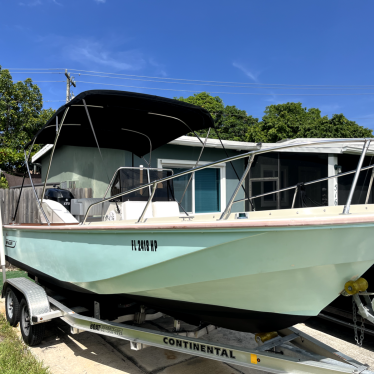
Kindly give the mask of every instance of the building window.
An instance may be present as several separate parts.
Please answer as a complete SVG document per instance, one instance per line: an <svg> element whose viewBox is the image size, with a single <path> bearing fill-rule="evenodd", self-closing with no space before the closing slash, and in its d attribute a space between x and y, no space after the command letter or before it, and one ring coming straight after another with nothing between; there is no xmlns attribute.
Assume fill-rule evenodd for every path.
<svg viewBox="0 0 374 374"><path fill-rule="evenodd" d="M226 182L225 177L225 165L214 168L206 169L174 179L174 189L175 197L181 204L186 211L193 214L221 212L225 206L226 202L225 195L225 186ZM162 160L158 159L158 167L172 169L175 174L188 170L194 167L196 163L195 161L176 160ZM198 164L201 166L210 162L203 162ZM190 178L191 180L186 191L186 187Z"/></svg>

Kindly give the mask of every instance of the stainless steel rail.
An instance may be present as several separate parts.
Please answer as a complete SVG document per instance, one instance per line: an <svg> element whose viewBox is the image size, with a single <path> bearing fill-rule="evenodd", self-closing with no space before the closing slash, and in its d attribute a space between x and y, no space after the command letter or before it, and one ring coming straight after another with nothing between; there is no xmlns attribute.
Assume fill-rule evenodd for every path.
<svg viewBox="0 0 374 374"><path fill-rule="evenodd" d="M153 181L138 187L113 196L96 203L91 204L87 211L83 221L81 224L84 224L90 211L91 207L102 203L139 190L153 185L155 183L165 182L185 175L212 167L220 164L245 158L253 155L257 155L279 150L284 149L298 147L306 147L310 145L328 144L351 143L360 143L368 141L366 138L361 138L353 139L345 138L341 139L310 141L299 143L293 143L274 147L263 150L257 150L248 152L220 160L198 167L193 168L189 170L178 173L172 176L163 178L159 180Z"/></svg>
<svg viewBox="0 0 374 374"><path fill-rule="evenodd" d="M218 220L222 220L227 218L231 211L231 209L237 194L249 172L253 162L255 156L254 154L248 159L248 164L231 198L224 211Z"/></svg>
<svg viewBox="0 0 374 374"><path fill-rule="evenodd" d="M156 191L157 187L157 183L156 182L153 186L153 189L149 199L148 200L144 209L140 217L137 222L138 223L142 223L145 215L152 200Z"/></svg>
<svg viewBox="0 0 374 374"><path fill-rule="evenodd" d="M210 127L205 138L204 143L198 158L196 162L195 167L197 167L200 161L200 159L202 155L206 145L207 141L208 140L211 129ZM192 179L193 175L194 174L191 174L189 179L183 192L179 202L181 204L185 195L186 192Z"/></svg>
<svg viewBox="0 0 374 374"><path fill-rule="evenodd" d="M374 169L372 169L372 171L371 175L368 189L365 201L365 204L367 204L369 199L372 186L374 177Z"/></svg>
<svg viewBox="0 0 374 374"><path fill-rule="evenodd" d="M119 170L126 169L135 169L144 170L147 168L140 167L119 167L115 172L108 186L103 198L104 200L109 190L112 185L115 178ZM148 168L150 170L167 171L171 171L173 176L173 170L171 169L153 168ZM149 178L148 180L149 184L151 182Z"/></svg>
<svg viewBox="0 0 374 374"><path fill-rule="evenodd" d="M358 163L357 170L356 174L355 174L354 178L349 194L346 205L345 205L343 210L343 214L349 214L349 211L353 195L357 182L359 174L361 170L362 164L368 148L370 144L371 140L370 139L365 141L361 155Z"/></svg>
<svg viewBox="0 0 374 374"><path fill-rule="evenodd" d="M303 183L305 186L335 178L337 178L351 174L352 174L356 173L357 169L355 169L350 171L342 173L337 174L332 176L326 177L311 181ZM257 198L269 195L286 191L290 190L295 188L296 190L298 188L300 184L299 184L291 186L281 189L277 190L266 193L253 196L248 199L252 199L250 200ZM364 171L370 169L374 169L374 164L370 165L362 168L361 169L360 171ZM234 201L234 203L241 202L247 200L247 198L245 198L238 200ZM365 205L367 202L366 200ZM295 199L295 194L294 197Z"/></svg>
<svg viewBox="0 0 374 374"><path fill-rule="evenodd" d="M26 151L24 150L25 157L26 161L25 163L28 173L30 180L37 202L38 206L44 217L49 227L50 223L42 207L42 205L39 199L33 182L32 177L30 172L28 163L29 157L26 158ZM33 146L35 141L35 140L34 140L31 146L31 150ZM31 154L31 151L30 152ZM30 154L29 155L30 157ZM21 194L21 191L20 192Z"/></svg>

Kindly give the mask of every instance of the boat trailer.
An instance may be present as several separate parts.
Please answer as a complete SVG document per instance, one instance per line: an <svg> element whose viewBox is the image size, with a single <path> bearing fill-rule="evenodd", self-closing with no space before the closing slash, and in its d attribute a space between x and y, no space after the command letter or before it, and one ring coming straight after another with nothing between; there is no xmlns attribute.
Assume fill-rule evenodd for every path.
<svg viewBox="0 0 374 374"><path fill-rule="evenodd" d="M94 318L79 314L88 310L83 307L67 307L58 296L50 297L42 286L26 278L5 279L2 295L5 299L7 319L15 327L19 320L22 337L27 344L32 345L39 344L43 338L46 322L59 318L70 326L72 335L83 332L89 332L130 341L131 349L139 350L149 346L153 346L165 349L224 362L273 373L346 373L367 374L372 373L367 366L326 345L293 327L274 332L254 335L258 347L253 350L231 345L213 343L201 338L215 330L217 326L207 325L203 326L193 331L184 331L180 329L180 321L174 320L174 331L164 332L118 322L132 322L137 324L162 317L162 313L147 314L146 310L143 306L138 313L122 316L114 321L100 320L100 303L94 302ZM358 313L368 319L374 321L372 305L363 305L360 298L361 290L352 296L358 306ZM370 301L369 295L364 294L365 301Z"/></svg>

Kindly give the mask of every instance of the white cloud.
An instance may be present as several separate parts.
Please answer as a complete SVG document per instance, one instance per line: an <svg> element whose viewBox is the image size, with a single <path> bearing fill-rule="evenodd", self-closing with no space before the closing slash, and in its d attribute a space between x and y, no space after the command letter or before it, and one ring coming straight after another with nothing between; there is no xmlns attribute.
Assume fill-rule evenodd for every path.
<svg viewBox="0 0 374 374"><path fill-rule="evenodd" d="M153 68L154 66L155 70L154 74L159 75L163 77L167 77L167 74L165 70L165 65L161 64L157 62L152 58L149 59L149 63Z"/></svg>
<svg viewBox="0 0 374 374"><path fill-rule="evenodd" d="M141 52L135 50L119 51L115 52L107 48L100 42L88 40L81 40L75 45L68 44L65 48L65 55L69 57L73 61L81 63L87 66L95 66L108 67L118 71L127 70L138 70L143 68L147 64Z"/></svg>
<svg viewBox="0 0 374 374"><path fill-rule="evenodd" d="M139 49L128 49L128 44L133 44L134 40L125 36L111 35L107 36L105 40L89 38L72 38L61 35L51 33L46 35L28 36L34 42L49 50L49 59L64 61L66 66L88 70L93 70L105 72L138 71L145 70L154 75L167 76L165 65L161 64L151 56Z"/></svg>
<svg viewBox="0 0 374 374"><path fill-rule="evenodd" d="M106 0L93 0L97 3L106 3Z"/></svg>
<svg viewBox="0 0 374 374"><path fill-rule="evenodd" d="M29 6L31 7L40 5L43 3L39 0L35 0L33 1L23 2L19 3L19 5L24 6Z"/></svg>
<svg viewBox="0 0 374 374"><path fill-rule="evenodd" d="M249 70L241 64L235 62L234 61L233 66L239 69L246 75L255 82L257 83L258 81L258 77L261 73L261 71L255 72L253 72Z"/></svg>

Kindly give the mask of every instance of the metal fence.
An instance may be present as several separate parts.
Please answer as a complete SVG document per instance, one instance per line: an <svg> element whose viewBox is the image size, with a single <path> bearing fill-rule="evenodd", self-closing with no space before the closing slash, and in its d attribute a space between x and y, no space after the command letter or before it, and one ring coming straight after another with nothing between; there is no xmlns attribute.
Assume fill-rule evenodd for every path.
<svg viewBox="0 0 374 374"><path fill-rule="evenodd" d="M15 222L18 223L40 223L39 209L35 197L32 187L25 187L22 192L17 215ZM16 189L0 189L0 199L2 220L3 224L7 224L11 222L14 214L20 191L19 187ZM91 188L77 188L73 189L69 189L75 198L92 198L93 193ZM36 187L37 193L40 199L42 193L43 187Z"/></svg>

